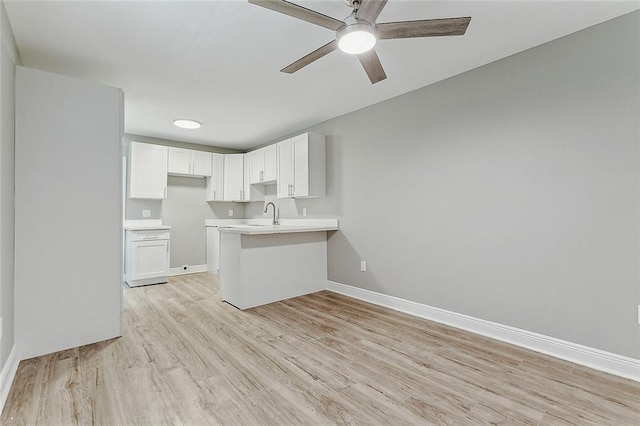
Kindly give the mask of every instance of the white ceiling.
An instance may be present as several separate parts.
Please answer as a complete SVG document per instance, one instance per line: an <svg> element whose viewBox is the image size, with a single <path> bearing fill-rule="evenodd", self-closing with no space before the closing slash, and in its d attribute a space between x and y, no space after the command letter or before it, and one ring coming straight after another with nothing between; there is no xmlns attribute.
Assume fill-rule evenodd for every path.
<svg viewBox="0 0 640 426"><path fill-rule="evenodd" d="M125 92L125 132L238 149L247 149L329 119L413 90L638 9L640 1L423 1L390 0L378 19L383 22L465 16L473 17L465 36L380 41L376 49L388 76L384 81L372 86L357 59L336 51L292 75L281 73L280 69L334 38L332 31L250 4L245 0L219 1L102 1L42 2L4 0L24 66L30 67L123 88ZM297 1L300 5L343 20L351 11L341 0ZM181 130L172 125L173 118L194 118L204 124L200 130Z"/></svg>

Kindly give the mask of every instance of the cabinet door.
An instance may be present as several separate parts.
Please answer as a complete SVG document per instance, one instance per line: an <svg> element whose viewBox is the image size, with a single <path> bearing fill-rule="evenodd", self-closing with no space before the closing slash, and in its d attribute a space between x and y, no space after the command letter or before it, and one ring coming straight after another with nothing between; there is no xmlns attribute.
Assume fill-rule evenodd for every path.
<svg viewBox="0 0 640 426"><path fill-rule="evenodd" d="M223 192L225 201L243 201L244 185L244 154L226 154L224 157L224 190Z"/></svg>
<svg viewBox="0 0 640 426"><path fill-rule="evenodd" d="M186 149L176 148L169 147L168 150L168 173L176 174L187 175L191 174L191 151Z"/></svg>
<svg viewBox="0 0 640 426"><path fill-rule="evenodd" d="M246 154L248 159L249 169L250 167L249 175L250 183L253 184L261 183L264 179L263 180L264 168L264 151L261 149Z"/></svg>
<svg viewBox="0 0 640 426"><path fill-rule="evenodd" d="M222 201L224 188L223 182L224 180L224 154L211 154L212 160L211 173L211 177L207 179L207 201Z"/></svg>
<svg viewBox="0 0 640 426"><path fill-rule="evenodd" d="M129 162L130 166L129 187L129 198L152 199L162 199L166 198L167 179L167 147L163 146L134 142L130 142L130 155Z"/></svg>
<svg viewBox="0 0 640 426"><path fill-rule="evenodd" d="M169 273L169 240L158 240L156 241L140 241L132 243L131 276L131 280L137 280L167 276Z"/></svg>
<svg viewBox="0 0 640 426"><path fill-rule="evenodd" d="M288 139L277 143L277 198L288 198L292 197L292 189L294 174L293 151L292 139Z"/></svg>
<svg viewBox="0 0 640 426"><path fill-rule="evenodd" d="M192 175L207 177L212 176L212 154L207 152L197 151L191 151L191 158L192 164L191 169Z"/></svg>
<svg viewBox="0 0 640 426"><path fill-rule="evenodd" d="M212 273L218 275L219 271L220 255L220 238L219 234L218 227L206 227L206 234L207 232L206 241L207 245L206 249L207 267L207 271Z"/></svg>
<svg viewBox="0 0 640 426"><path fill-rule="evenodd" d="M276 170L277 164L277 146L274 144L266 147L264 149L263 181L267 182L267 181L271 182L276 180L277 174Z"/></svg>
<svg viewBox="0 0 640 426"><path fill-rule="evenodd" d="M297 197L309 196L309 147L307 134L305 134L292 138L294 157L294 162L293 195Z"/></svg>

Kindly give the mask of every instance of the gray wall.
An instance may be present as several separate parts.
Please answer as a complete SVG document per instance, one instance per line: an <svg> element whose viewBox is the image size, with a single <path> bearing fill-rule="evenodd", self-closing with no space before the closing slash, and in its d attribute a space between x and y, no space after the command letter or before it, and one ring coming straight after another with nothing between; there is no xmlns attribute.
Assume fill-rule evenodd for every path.
<svg viewBox="0 0 640 426"><path fill-rule="evenodd" d="M328 197L317 200L278 201L283 217L297 217L305 206L311 216L337 215L342 229L329 238L329 279L640 359L640 329L636 312L640 301L639 268L639 166L640 68L639 64L640 14L636 12L382 103L323 123L310 129L327 135ZM262 203L253 203L246 210L247 217L261 217ZM368 273L358 271L361 258L368 262Z"/></svg>
<svg viewBox="0 0 640 426"><path fill-rule="evenodd" d="M151 209L152 219L162 219L163 223L171 226L170 264L172 268L184 265L206 265L206 240L205 219L228 218L228 210L234 210L233 218L244 218L245 212L245 203L211 202L206 202L206 194L205 179L185 177L168 176L167 200L145 200L127 199L125 217L129 220L142 220L142 209ZM162 139L130 134L125 134L125 145L122 153L127 154L127 146L129 142L133 141L212 152L227 153L235 153L240 152L224 148L187 143L173 140Z"/></svg>
<svg viewBox="0 0 640 426"><path fill-rule="evenodd" d="M5 10L4 3L0 2L0 31L1 37L0 50L0 91L2 95L0 101L0 317L2 317L2 338L0 342L0 371L4 368L14 344L14 248L15 198L14 185L15 181L14 140L14 122L15 104L14 100L15 78L15 63L20 61L11 29Z"/></svg>
<svg viewBox="0 0 640 426"><path fill-rule="evenodd" d="M164 224L171 226L170 264L171 268L183 265L206 265L206 236L205 219L228 218L228 209L234 209L234 218L244 218L244 203L206 202L205 179L188 177L168 176L168 198L162 202L162 220Z"/></svg>

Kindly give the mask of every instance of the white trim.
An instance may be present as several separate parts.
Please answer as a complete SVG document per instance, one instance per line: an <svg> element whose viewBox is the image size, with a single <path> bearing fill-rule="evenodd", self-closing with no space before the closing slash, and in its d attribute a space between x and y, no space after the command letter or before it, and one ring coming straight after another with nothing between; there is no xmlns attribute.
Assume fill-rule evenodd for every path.
<svg viewBox="0 0 640 426"><path fill-rule="evenodd" d="M178 267L170 268L169 272L169 276L174 276L190 274L194 273L207 272L207 267L206 263L201 265L189 265L187 271L183 271L182 267Z"/></svg>
<svg viewBox="0 0 640 426"><path fill-rule="evenodd" d="M446 310L340 283L328 281L327 290L374 304L440 323L553 356L561 359L640 382L640 360L540 334Z"/></svg>
<svg viewBox="0 0 640 426"><path fill-rule="evenodd" d="M3 409L5 404L14 379L17 372L19 361L17 354L16 345L14 344L7 360L4 366L0 372L0 413Z"/></svg>

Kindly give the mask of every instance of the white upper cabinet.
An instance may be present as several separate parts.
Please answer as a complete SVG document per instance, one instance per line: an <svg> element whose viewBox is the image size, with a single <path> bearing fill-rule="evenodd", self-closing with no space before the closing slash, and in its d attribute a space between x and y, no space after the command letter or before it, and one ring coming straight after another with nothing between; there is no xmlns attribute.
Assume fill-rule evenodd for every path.
<svg viewBox="0 0 640 426"><path fill-rule="evenodd" d="M247 164L249 168L249 178L250 184L268 184L275 183L277 175L276 165L277 167L277 148L275 144L247 153L247 160L245 164Z"/></svg>
<svg viewBox="0 0 640 426"><path fill-rule="evenodd" d="M311 133L307 133L277 143L277 198L289 198L322 197L326 195L326 170L325 137Z"/></svg>
<svg viewBox="0 0 640 426"><path fill-rule="evenodd" d="M204 177L210 177L212 173L212 160L211 153L171 147L168 150L168 173L174 175Z"/></svg>
<svg viewBox="0 0 640 426"><path fill-rule="evenodd" d="M278 166L277 171L277 198L288 198L292 197L292 189L294 181L294 168L293 145L291 139L288 139L277 143L277 162Z"/></svg>
<svg viewBox="0 0 640 426"><path fill-rule="evenodd" d="M275 182L277 177L277 148L276 144L273 144L264 148L264 166L263 173L262 177L265 182Z"/></svg>
<svg viewBox="0 0 640 426"><path fill-rule="evenodd" d="M129 198L150 199L165 199L167 187L167 146L162 146L135 142L131 142L129 154Z"/></svg>
<svg viewBox="0 0 640 426"><path fill-rule="evenodd" d="M189 175L191 171L191 151L186 149L174 148L170 147L168 150L168 173L172 174Z"/></svg>
<svg viewBox="0 0 640 426"><path fill-rule="evenodd" d="M244 155L244 182L243 201L249 202L254 201L263 201L264 199L265 188L262 182L258 181L258 185L252 183L252 176L259 166L262 162L261 160L263 157L262 152L253 151ZM262 176L262 171L257 173L258 179Z"/></svg>
<svg viewBox="0 0 640 426"><path fill-rule="evenodd" d="M245 190L244 185L244 154L224 154L224 182L223 197L224 201L244 201L244 194Z"/></svg>
<svg viewBox="0 0 640 426"><path fill-rule="evenodd" d="M211 169L211 177L207 178L206 195L208 201L223 201L224 187L224 154L211 153L212 160Z"/></svg>
<svg viewBox="0 0 640 426"><path fill-rule="evenodd" d="M258 150L252 151L245 154L245 166L248 170L247 174L248 174L250 184L258 184L262 182L261 180L262 174L264 167L264 155L261 148Z"/></svg>

